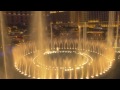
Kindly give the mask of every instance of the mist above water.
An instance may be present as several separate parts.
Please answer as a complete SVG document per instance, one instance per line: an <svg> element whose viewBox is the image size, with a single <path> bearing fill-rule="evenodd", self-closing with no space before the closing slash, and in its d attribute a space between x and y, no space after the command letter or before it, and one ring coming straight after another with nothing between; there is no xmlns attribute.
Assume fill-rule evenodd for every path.
<svg viewBox="0 0 120 90"><path fill-rule="evenodd" d="M43 11L33 11L32 14L33 12L33 16L31 18L31 27L30 25L31 29L31 37L30 37L32 41L36 43L37 47L37 49L38 47L41 52L41 50L44 51L45 49L47 44L46 43L47 41L45 40L49 40L46 38L48 38L46 34L46 28L47 30L46 26L47 28L46 23L45 12Z"/></svg>

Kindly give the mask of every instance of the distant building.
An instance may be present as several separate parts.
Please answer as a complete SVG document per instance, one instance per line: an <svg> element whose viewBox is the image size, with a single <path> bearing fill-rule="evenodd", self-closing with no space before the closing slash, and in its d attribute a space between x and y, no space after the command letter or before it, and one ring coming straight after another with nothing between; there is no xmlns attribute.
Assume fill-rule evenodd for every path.
<svg viewBox="0 0 120 90"><path fill-rule="evenodd" d="M50 11L49 18L50 18L50 22L58 24L56 23L66 23L70 22L70 15L68 11L58 12L60 11Z"/></svg>
<svg viewBox="0 0 120 90"><path fill-rule="evenodd" d="M88 22L92 20L107 21L108 21L109 15L109 11L46 11L46 15L47 17L49 22L58 23L69 23L74 22L72 23L84 22ZM7 11L3 14L5 14L7 18L6 18L8 26L9 25L16 25L20 23L27 23L25 24L29 23L30 16L32 15L31 11ZM115 13L115 20L117 20L117 15L120 14L119 10L118 12L117 10Z"/></svg>
<svg viewBox="0 0 120 90"><path fill-rule="evenodd" d="M4 13L6 16L6 24L9 26L17 26L28 25L29 24L30 16L32 15L30 11L7 11Z"/></svg>

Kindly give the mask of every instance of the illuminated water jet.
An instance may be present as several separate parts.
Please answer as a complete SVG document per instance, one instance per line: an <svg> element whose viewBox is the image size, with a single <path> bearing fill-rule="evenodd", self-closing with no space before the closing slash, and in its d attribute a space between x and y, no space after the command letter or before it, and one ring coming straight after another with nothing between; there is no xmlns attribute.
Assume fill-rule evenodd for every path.
<svg viewBox="0 0 120 90"><path fill-rule="evenodd" d="M54 78L58 79L61 78L61 79L68 78L82 78L87 78L85 79L97 77L103 73L104 73L109 70L109 69L112 65L114 59L114 53L111 54L111 53L107 51L113 49L112 53L115 50L112 48L108 48L106 49L102 48L100 44L96 44L99 45L99 49L104 50L103 54L102 52L100 56L98 53L94 53L98 51L96 51L91 50L89 51L87 50L93 46L91 44L90 47L86 48L87 49L86 52L83 52L81 49L79 50L74 51L74 49L72 49L69 51L60 51L61 49L61 47L56 47L60 49L55 51L45 51L43 54L42 59L44 60L41 60L41 53L39 53L39 50L36 50L37 52L32 51L32 53L27 52L25 56L23 52L27 50L28 50L27 48L23 47L24 46L24 42L23 45L21 43L21 46L20 45L15 47L13 51L13 53L15 53L14 59L15 61L15 67L19 68L16 70L20 71L18 70L22 71L21 73L23 74L24 71L24 74L30 77L32 74L30 73L34 72L34 73L33 77L36 78L49 78L47 79ZM20 58L16 60L16 59L18 56L16 55L20 55L19 53L23 54ZM110 55L109 60L107 56L107 55ZM19 49L22 45L22 47L24 49ZM16 51L19 50L19 52L18 53L14 52ZM29 69L31 68L35 68L33 70ZM91 54L96 54L95 56ZM37 73L39 70L39 74ZM92 72L94 73L90 73L90 71ZM67 75L68 77L64 76ZM80 42L81 44L83 43L81 42ZM32 42L31 45L33 45ZM95 44L94 44L95 46L97 45ZM22 50L25 49L27 49L26 50ZM29 56L33 55L32 56L32 57ZM37 70L35 69L36 67L37 69ZM44 75L42 74L43 72L44 74ZM81 74L81 76L78 75ZM35 49L30 49L33 50ZM75 65L75 69L74 67ZM30 63L32 64L29 64ZM76 73L73 73L74 72Z"/></svg>
<svg viewBox="0 0 120 90"><path fill-rule="evenodd" d="M84 29L85 30L83 33L84 38L82 39L81 40L80 35L78 39L60 39L62 38L57 39L57 40L53 38L52 23L51 26L51 41L49 41L47 36L45 34L45 24L42 23L42 20L44 22L42 12L36 12L35 15L33 23L36 26L32 25L36 28L31 28L36 31L37 36L33 36L35 39L32 41L25 43L26 42L16 45L13 49L13 55L15 68L22 74L24 74L24 75L32 78L43 79L88 79L97 77L106 73L113 64L115 55L114 50L115 49L111 47L113 46L107 46L106 43L102 42L94 41L88 41L86 38L86 33L87 25L85 22ZM81 30L81 29L80 25L79 28L79 34Z"/></svg>

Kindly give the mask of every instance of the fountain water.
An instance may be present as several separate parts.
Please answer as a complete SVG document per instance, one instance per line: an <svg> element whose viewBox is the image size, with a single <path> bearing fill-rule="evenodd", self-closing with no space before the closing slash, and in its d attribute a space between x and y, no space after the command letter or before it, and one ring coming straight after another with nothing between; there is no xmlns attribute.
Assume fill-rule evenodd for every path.
<svg viewBox="0 0 120 90"><path fill-rule="evenodd" d="M108 70L111 66L109 63L113 63L114 53L110 53L114 51L110 48L109 47L106 51L104 44L103 45L99 45L103 43L100 43L96 45L95 43L94 46L96 48L100 48L98 49L104 52L99 53L97 50L97 49L91 50L89 49L93 46L89 44L91 43L84 43L90 45L90 47L85 48L84 52L81 51L81 50L77 52L72 49L73 51L53 51L48 51L44 53L45 58L41 58L41 56L39 52L37 51L36 50L31 53L28 53L31 51L27 51L29 52L25 54L27 55L22 55L23 54L23 50L21 49L25 49L24 44L17 47L16 46L14 50L15 63L15 67L21 72L26 75L36 78L72 78L89 78L93 76L94 77L99 75L103 73ZM17 58L20 54L21 51L21 57L17 59ZM33 46L33 47L30 48L33 48L35 46L31 43L31 46ZM15 51L20 51L18 53L16 52ZM83 44L81 41L80 44ZM26 50L29 50L27 47ZM92 71L93 73L89 72ZM34 72L34 74L31 73ZM38 71L39 73L39 74L37 73ZM68 75L68 77L65 76ZM28 68L30 67L31 69ZM89 50L91 51L88 51ZM112 51L109 51L110 50ZM108 56L109 55L111 56ZM26 68L28 69L25 69ZM57 73L59 74L56 74Z"/></svg>
<svg viewBox="0 0 120 90"><path fill-rule="evenodd" d="M6 58L6 49L5 36L5 31L3 30L5 30L4 26L4 22L3 17L4 19L3 14L0 10L0 24L1 36L2 40L1 44L2 42L3 54L4 64L5 76L6 80L7 78L7 71Z"/></svg>
<svg viewBox="0 0 120 90"><path fill-rule="evenodd" d="M37 41L37 47L38 47L40 51L44 49L47 41L44 41L48 39L47 38L46 33L48 33L44 31L46 31L45 19L44 12L42 11L38 12L40 11L35 11L37 12L32 12L34 16L33 15L32 22L31 31L33 31L34 30L36 35L31 34L33 35L31 35L31 39L35 41L36 43Z"/></svg>
<svg viewBox="0 0 120 90"><path fill-rule="evenodd" d="M26 76L34 78L43 79L68 79L72 78L73 79L80 79L87 78L85 79L97 77L102 74L107 72L111 67L114 61L114 55L115 57L114 49L111 47L113 46L106 46L106 43L102 42L88 41L86 38L86 33L87 27L85 23L84 30L84 34L83 41L80 37L80 33L78 39L67 39L69 38L60 39L62 38L56 39L52 37L53 35L52 30L51 28L51 41L49 41L49 40L45 33L45 27L46 27L44 19L44 12L40 11L38 12L33 12L34 14L33 20L33 24L31 28L36 31L36 35L32 35L33 37L32 36L33 41L32 42L24 43L19 44L13 48L14 65L15 67L20 73L25 75ZM81 29L79 26L79 34L81 30ZM34 40L33 38L34 36Z"/></svg>
<svg viewBox="0 0 120 90"><path fill-rule="evenodd" d="M119 25L119 17L118 15L117 24L116 34L115 43L115 48L119 47L118 46L118 37Z"/></svg>
<svg viewBox="0 0 120 90"><path fill-rule="evenodd" d="M109 15L108 28L107 39L108 45L109 45L113 46L113 42L114 38L113 37L113 33L115 21L115 11L109 11Z"/></svg>
<svg viewBox="0 0 120 90"><path fill-rule="evenodd" d="M51 51L53 47L52 44L52 40L53 36L52 31L53 33L52 28L52 23L50 24L51 30Z"/></svg>
<svg viewBox="0 0 120 90"><path fill-rule="evenodd" d="M87 27L86 23L87 25L86 21L84 24L83 31L83 37L84 43L86 41L87 37L86 38L87 31Z"/></svg>

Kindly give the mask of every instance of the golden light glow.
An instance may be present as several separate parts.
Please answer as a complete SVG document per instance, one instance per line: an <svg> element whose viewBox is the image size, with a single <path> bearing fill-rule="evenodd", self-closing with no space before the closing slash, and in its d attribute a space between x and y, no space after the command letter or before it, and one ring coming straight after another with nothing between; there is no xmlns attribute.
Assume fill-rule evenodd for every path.
<svg viewBox="0 0 120 90"><path fill-rule="evenodd" d="M67 78L71 79L72 78L78 79L78 78L82 79L85 78L87 79L97 77L107 72L111 67L114 61L114 53L110 53L115 51L114 50L114 49L110 47L106 47L106 45L105 44L100 42L100 45L97 41L97 43L93 42L92 43L87 41L85 44L85 49L83 50L81 46L78 50L78 47L75 48L79 51L70 51L63 51L57 50L59 49L57 48L62 49L61 47L61 43L59 43L60 45L56 46L57 44L55 45L56 47L54 51L48 51L48 50L44 52L43 57L38 50L34 48L36 46L34 46L35 44L31 42L30 45L30 47L27 46L27 44L23 43L15 46L13 50L14 63L15 67L20 73L25 75L26 76L36 78L53 79L51 78L57 79L61 78L62 79ZM61 60L61 57L57 58L52 60L47 58L45 59L46 56L51 55L57 54L58 53L65 54L65 52L68 56L70 53L70 55L74 54L79 56L75 59L74 57L74 61L73 63L72 59L67 57L63 60ZM62 44L64 45L63 47L67 49L66 44ZM91 54L91 56L90 53L92 53L96 54L95 56ZM83 44L82 40L80 41L81 45ZM65 77L66 74L69 74L68 77ZM67 41L68 44L72 42L68 41ZM71 50L74 50L73 46L72 48ZM31 55L32 55L32 57L28 57ZM55 42L57 43L56 40ZM74 44L74 42L72 43ZM72 45L74 46L76 45ZM42 60L41 58L42 56ZM96 49L97 48L99 49ZM103 52L100 52L101 51ZM32 53L29 53L30 52Z"/></svg>
<svg viewBox="0 0 120 90"><path fill-rule="evenodd" d="M22 74L29 77L39 79L85 79L94 78L104 74L105 73L111 68L114 62L115 55L114 48L112 48L112 46L107 45L107 43L100 41L95 41L93 40L89 41L81 39L79 35L79 40L77 39L70 39L59 37L61 38L53 38L52 28L51 31L51 38L50 42L48 39L45 38L48 38L45 33L45 28L44 21L42 17L43 16L41 12L35 12L33 23L33 26L34 26L37 33L35 34L39 33L40 34L33 36L36 38L35 40L17 44L13 49L13 53L14 65L17 70ZM84 25L82 25L78 26L79 30L80 30L81 27L85 28L90 27L92 28L96 26L89 23L92 23L99 22L99 20L92 20L90 21ZM110 27L110 25L101 24L105 27ZM51 11L51 13L58 13L55 11ZM112 26L114 27L117 26L113 24ZM32 29L34 29L33 28L31 25Z"/></svg>

